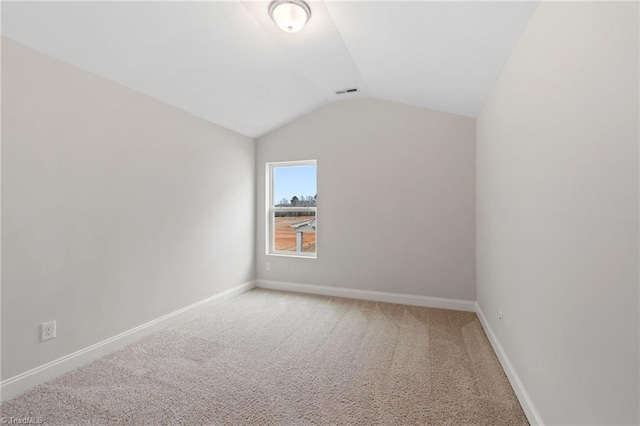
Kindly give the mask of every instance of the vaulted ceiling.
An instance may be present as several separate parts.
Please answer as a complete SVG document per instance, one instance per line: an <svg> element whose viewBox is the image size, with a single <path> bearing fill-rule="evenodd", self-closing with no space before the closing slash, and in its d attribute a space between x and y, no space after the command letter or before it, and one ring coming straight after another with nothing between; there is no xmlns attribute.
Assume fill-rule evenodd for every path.
<svg viewBox="0 0 640 426"><path fill-rule="evenodd" d="M267 14L269 1L235 1L202 2L2 2L2 34L25 45L163 101L193 114L251 137L258 137L330 102L368 96L474 117L478 112L537 6L538 2L492 2L308 1L313 13L306 27L300 33L288 34L278 29ZM360 89L357 94L335 95L336 91L353 87Z"/></svg>

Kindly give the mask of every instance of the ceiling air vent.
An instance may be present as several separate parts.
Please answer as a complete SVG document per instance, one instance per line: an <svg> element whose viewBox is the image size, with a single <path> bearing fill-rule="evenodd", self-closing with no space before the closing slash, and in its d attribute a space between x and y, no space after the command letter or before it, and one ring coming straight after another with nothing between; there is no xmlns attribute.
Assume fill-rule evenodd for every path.
<svg viewBox="0 0 640 426"><path fill-rule="evenodd" d="M342 95L346 94L355 93L359 91L359 89L357 88L351 88L347 89L341 90L335 92L336 95Z"/></svg>

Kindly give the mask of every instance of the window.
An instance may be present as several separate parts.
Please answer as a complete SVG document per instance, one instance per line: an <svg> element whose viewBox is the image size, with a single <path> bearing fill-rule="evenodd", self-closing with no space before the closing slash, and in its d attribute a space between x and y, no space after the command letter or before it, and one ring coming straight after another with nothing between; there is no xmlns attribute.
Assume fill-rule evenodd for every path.
<svg viewBox="0 0 640 426"><path fill-rule="evenodd" d="M317 168L315 160L274 163L267 163L267 245L266 254L315 258L317 250L316 232L317 208Z"/></svg>

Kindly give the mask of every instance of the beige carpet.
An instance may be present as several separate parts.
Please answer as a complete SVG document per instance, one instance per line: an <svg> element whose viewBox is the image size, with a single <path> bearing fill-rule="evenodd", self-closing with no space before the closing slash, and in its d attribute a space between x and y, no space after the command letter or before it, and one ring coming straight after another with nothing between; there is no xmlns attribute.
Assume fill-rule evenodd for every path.
<svg viewBox="0 0 640 426"><path fill-rule="evenodd" d="M286 425L329 424L352 425L399 424L471 424L516 425L528 423L475 315L471 313L269 291L256 289L214 308L205 314L148 337L124 349L36 388L1 405L0 410L3 417L41 417L46 424L65 425L87 424L196 425L280 424Z"/></svg>

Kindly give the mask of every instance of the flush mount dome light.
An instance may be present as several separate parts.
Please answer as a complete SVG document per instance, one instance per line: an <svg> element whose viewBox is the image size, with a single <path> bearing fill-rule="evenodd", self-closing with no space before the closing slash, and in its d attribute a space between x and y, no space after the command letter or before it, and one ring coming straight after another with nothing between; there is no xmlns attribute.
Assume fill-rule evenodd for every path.
<svg viewBox="0 0 640 426"><path fill-rule="evenodd" d="M269 7L269 14L279 28L286 32L291 33L297 32L301 30L309 19L311 15L310 7L303 0L274 0Z"/></svg>

